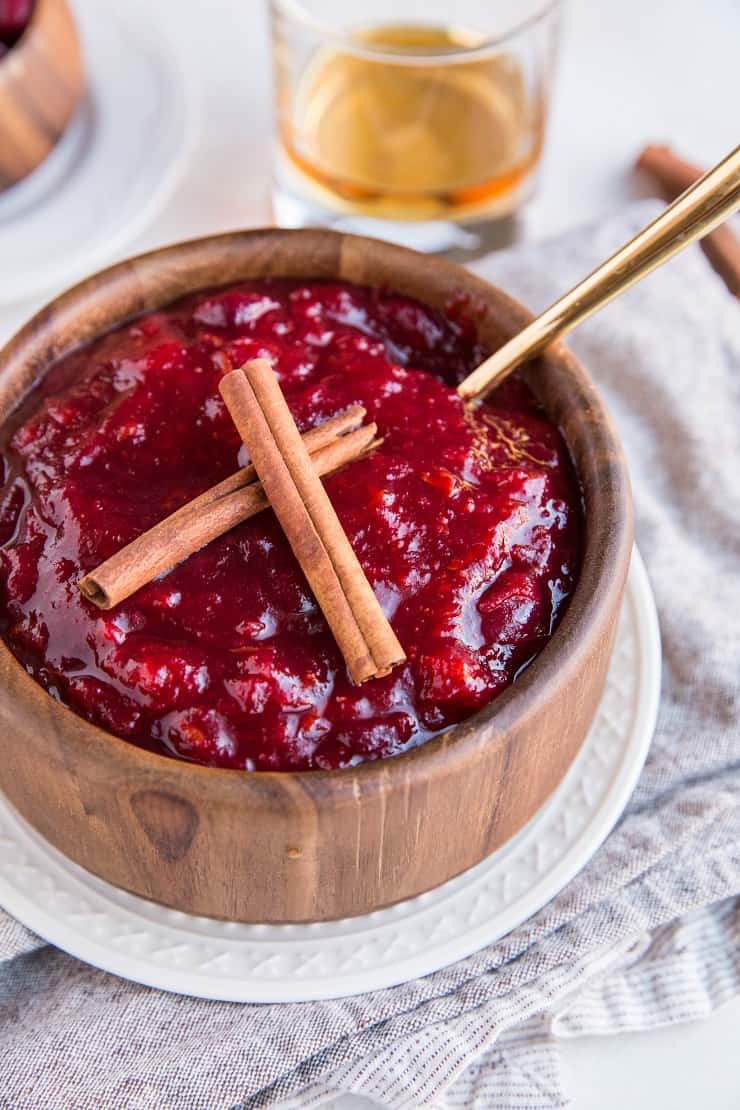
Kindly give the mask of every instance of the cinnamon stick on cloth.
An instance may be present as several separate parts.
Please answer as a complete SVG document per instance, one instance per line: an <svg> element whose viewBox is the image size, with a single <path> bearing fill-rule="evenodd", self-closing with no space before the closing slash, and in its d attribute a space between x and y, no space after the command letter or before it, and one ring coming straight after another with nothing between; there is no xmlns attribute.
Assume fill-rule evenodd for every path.
<svg viewBox="0 0 740 1110"><path fill-rule="evenodd" d="M636 162L636 167L653 177L660 187L660 193L666 201L671 202L703 176L703 170L677 156L668 146L648 145L642 152ZM725 222L701 240L701 247L715 270L721 276L728 288L736 297L740 297L740 241L729 224Z"/></svg>
<svg viewBox="0 0 740 1110"><path fill-rule="evenodd" d="M404 653L366 577L326 493L299 432L269 362L258 358L222 378L220 385L221 394L245 444L271 504L332 631L355 684L389 673L394 666L406 660Z"/></svg>
<svg viewBox="0 0 740 1110"><path fill-rule="evenodd" d="M80 580L78 585L82 593L101 609L109 609L120 603L151 581L240 523L268 507L269 502L251 464L207 490L138 537ZM318 474L324 476L363 456L377 445L375 423L360 426L366 409L357 405L309 430L303 438Z"/></svg>

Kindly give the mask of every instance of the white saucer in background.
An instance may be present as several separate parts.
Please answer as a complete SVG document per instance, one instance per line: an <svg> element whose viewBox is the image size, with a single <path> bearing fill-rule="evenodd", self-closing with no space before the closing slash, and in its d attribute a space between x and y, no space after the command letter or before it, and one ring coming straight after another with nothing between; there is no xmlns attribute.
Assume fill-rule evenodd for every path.
<svg viewBox="0 0 740 1110"><path fill-rule="evenodd" d="M89 90L86 99L55 150L30 177L0 194L0 303L11 304L69 284L108 262L157 216L182 173L197 130L199 107L192 86L184 80L173 44L160 34L151 18L145 18L139 0L103 7L95 0L75 0L74 9L82 39Z"/></svg>
<svg viewBox="0 0 740 1110"><path fill-rule="evenodd" d="M307 925L245 925L186 915L121 891L71 863L31 829L0 794L0 905L42 937L84 961L125 978L178 993L241 1002L298 1001L336 997L387 987L437 970L496 941L540 909L582 869L616 823L629 798L646 757L657 714L660 685L660 639L653 596L642 560L635 550L607 687L594 724L572 767L553 796L516 837L482 863L433 891L389 908L360 917Z"/></svg>

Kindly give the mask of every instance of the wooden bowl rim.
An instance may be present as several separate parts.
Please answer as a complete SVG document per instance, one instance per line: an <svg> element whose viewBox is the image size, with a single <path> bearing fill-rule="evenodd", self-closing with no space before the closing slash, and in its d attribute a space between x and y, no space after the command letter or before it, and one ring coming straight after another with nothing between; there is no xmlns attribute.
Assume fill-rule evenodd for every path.
<svg viewBox="0 0 740 1110"><path fill-rule="evenodd" d="M233 801L243 779L292 781L317 797L331 796L333 804L355 804L359 789L364 795L384 786L398 760L417 763L414 773L428 778L453 774L451 757L465 760L477 746L480 727L493 725L497 731L485 741L486 748L502 740L514 720L521 726L538 713L563 681L578 671L603 605L628 561L631 544L631 499L627 467L616 432L587 370L562 343L554 343L541 358L560 374L569 374L595 418L589 425L608 462L606 510L594 524L586 520L584 551L580 577L565 614L550 640L521 676L489 704L464 721L408 752L343 769L299 771L242 771L192 763L141 748L87 721L51 696L28 674L0 636L0 655L16 672L19 688L32 701L42 696L46 711L57 716L61 734L71 725L85 742L97 745L104 741L110 753L146 772L165 773L168 780L198 776L202 787L223 793L224 802ZM499 288L454 263L382 241L321 229L258 228L189 239L142 253L112 265L79 282L37 311L0 350L0 399L8 364L22 362L26 346L31 357L37 332L59 308L65 316L90 309L90 300L101 287L137 279L131 264L145 264L164 269L188 256L228 248L245 249L267 239L277 242L289 236L299 250L328 239L356 245L388 264L415 264L462 278L464 285L506 313L512 321L512 335L533 319L532 313ZM56 352L37 362L34 384L23 392L26 397L59 356ZM135 312L92 332L82 346L139 314ZM189 291L217 287L217 283L194 284ZM598 558L600 550L612 553L609 559ZM163 308L173 300L159 302Z"/></svg>

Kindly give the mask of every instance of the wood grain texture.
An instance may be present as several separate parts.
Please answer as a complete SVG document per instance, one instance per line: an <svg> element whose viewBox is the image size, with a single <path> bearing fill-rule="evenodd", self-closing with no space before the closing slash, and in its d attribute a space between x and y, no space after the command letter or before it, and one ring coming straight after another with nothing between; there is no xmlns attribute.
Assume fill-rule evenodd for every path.
<svg viewBox="0 0 740 1110"><path fill-rule="evenodd" d="M84 78L80 47L74 19L66 0L37 0L31 20L22 37L0 63L0 190L19 181L30 173L44 160L63 133L81 99L84 89Z"/></svg>
<svg viewBox="0 0 740 1110"><path fill-rule="evenodd" d="M516 833L553 791L577 754L601 696L630 556L632 529L628 474L613 427L586 372L565 348L557 346L526 369L530 383L566 437L582 484L587 524L584 563L575 595L551 642L515 685L464 724L406 755L341 771L250 774L195 766L147 753L88 724L47 696L0 642L0 786L28 820L66 855L115 884L181 910L237 920L274 922L319 920L366 912L432 888L480 861ZM83 282L36 315L0 354L0 423L54 359L142 310L157 308L194 289L259 276L332 277L388 286L440 309L463 296L483 342L494 349L532 317L500 291L452 264L379 242L329 232L268 230L236 233L178 245L127 261Z"/></svg>

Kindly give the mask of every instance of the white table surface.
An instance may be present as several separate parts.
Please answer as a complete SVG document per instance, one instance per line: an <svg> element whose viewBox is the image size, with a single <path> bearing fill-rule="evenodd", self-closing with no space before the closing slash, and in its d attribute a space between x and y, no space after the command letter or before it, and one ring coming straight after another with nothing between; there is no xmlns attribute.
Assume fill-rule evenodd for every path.
<svg viewBox="0 0 740 1110"><path fill-rule="evenodd" d="M709 164L738 143L740 3L734 0L571 0L565 6L563 43L540 193L531 221L532 235L545 236L610 212L641 191L627 172L637 152L647 141L669 141L692 158ZM235 227L269 224L270 68L263 0L159 0L142 6L142 18L160 20L183 58L190 79L199 86L204 111L195 157L167 209L145 233L127 246L126 253L180 238ZM702 1023L637 1034L563 1042L563 1077L575 1110L740 1110L740 998ZM0 339L38 305L28 302L0 311ZM345 1099L341 1107L368 1105L356 1099ZM101 17L114 0L98 0ZM366 0L363 11L370 14L373 0Z"/></svg>

